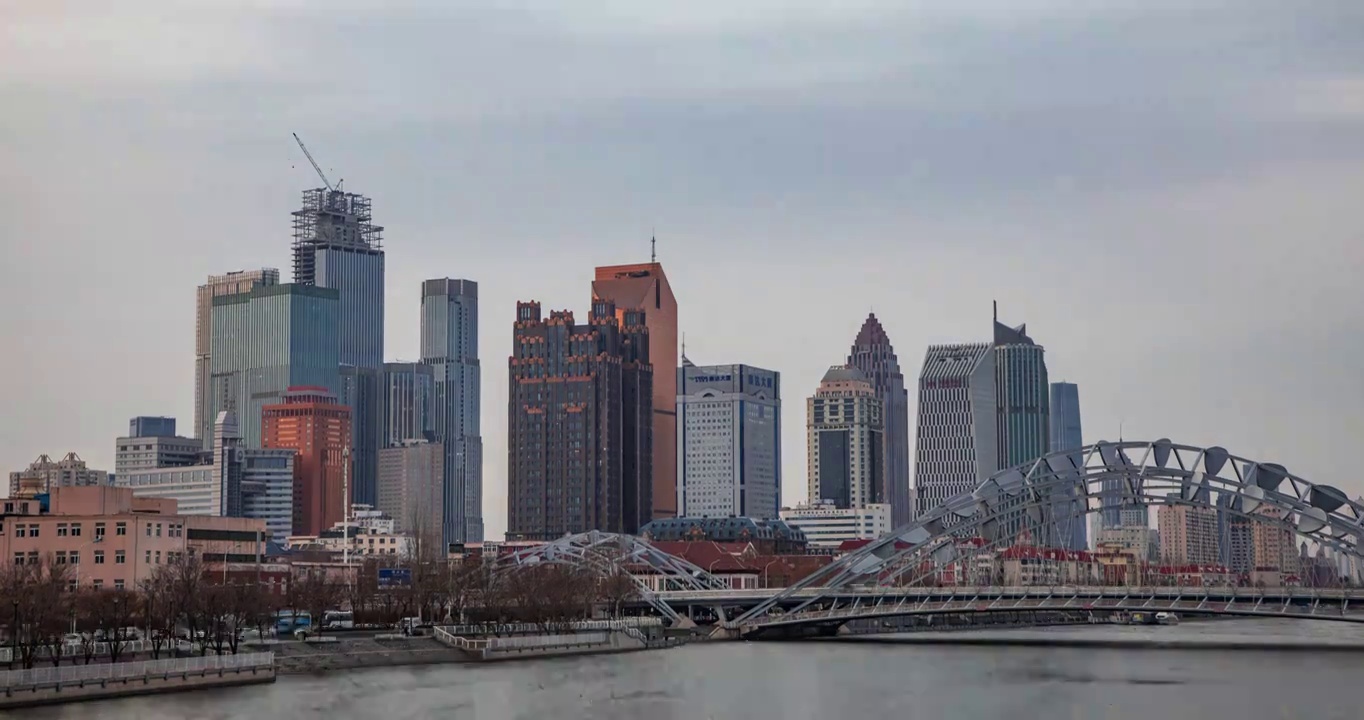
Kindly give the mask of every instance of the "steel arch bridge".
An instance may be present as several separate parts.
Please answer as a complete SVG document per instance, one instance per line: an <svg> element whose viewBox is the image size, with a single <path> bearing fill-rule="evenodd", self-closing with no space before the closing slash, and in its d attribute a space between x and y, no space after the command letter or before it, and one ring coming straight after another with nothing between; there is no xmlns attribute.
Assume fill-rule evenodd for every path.
<svg viewBox="0 0 1364 720"><path fill-rule="evenodd" d="M659 550L645 540L634 536L594 531L564 536L554 541L524 549L498 559L494 569L496 573L513 572L519 568L544 564L560 565L590 572L601 578L623 575L632 581L641 599L675 625L682 622L682 617L657 595L651 586L639 577L642 573L661 578L664 586L683 591L706 591L726 588L727 584L694 564Z"/></svg>
<svg viewBox="0 0 1364 720"><path fill-rule="evenodd" d="M1313 484L1273 463L1261 463L1229 454L1224 448L1183 445L1163 439L1152 442L1103 441L1081 449L1050 454L1034 461L996 473L969 492L954 496L910 523L848 555L752 607L723 625L727 630L748 633L767 627L838 622L841 603L861 588L889 588L921 585L940 571L1012 544L1020 528L1045 537L1052 527L1082 520L1087 514L1118 504L1125 506L1191 506L1213 509L1275 526L1356 558L1364 558L1358 542L1364 535L1364 508L1335 487ZM842 607L845 618L912 613L901 601L899 609ZM966 608L991 608L973 600L969 588L951 598ZM958 539L980 538L984 541L964 551ZM1351 597L1339 598L1342 617ZM936 605L936 612L950 612L951 603ZM1220 611L1201 602L1207 612Z"/></svg>

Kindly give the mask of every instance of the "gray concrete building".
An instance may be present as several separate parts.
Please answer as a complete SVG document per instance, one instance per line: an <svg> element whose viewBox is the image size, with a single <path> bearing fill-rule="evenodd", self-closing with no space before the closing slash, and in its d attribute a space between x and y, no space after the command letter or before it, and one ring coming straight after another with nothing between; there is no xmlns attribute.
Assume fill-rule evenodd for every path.
<svg viewBox="0 0 1364 720"><path fill-rule="evenodd" d="M292 284L257 287L248 292L214 297L210 386L208 408L215 418L222 411L233 411L239 420L242 440L247 447L261 448L261 418L264 405L281 403L288 388L298 386L322 387L339 394L340 376L337 352L338 292L333 289Z"/></svg>
<svg viewBox="0 0 1364 720"><path fill-rule="evenodd" d="M410 439L396 445L379 450L378 510L394 520L395 531L416 537L431 538L439 543L444 533L444 449L441 444L418 439Z"/></svg>
<svg viewBox="0 0 1364 720"><path fill-rule="evenodd" d="M677 506L679 516L689 518L747 517L757 519L776 519L781 506L780 373L743 364L696 366L684 356L678 373L676 407L677 449Z"/></svg>
<svg viewBox="0 0 1364 720"><path fill-rule="evenodd" d="M195 359L195 406L192 432L194 437L200 440L202 449L210 449L213 423L216 417L210 409L212 321L213 297L249 293L254 287L279 285L279 270L271 268L263 268L255 270L234 271L221 275L210 276L205 284L198 287L196 293ZM144 433L130 430L129 436L138 436Z"/></svg>
<svg viewBox="0 0 1364 720"><path fill-rule="evenodd" d="M107 471L91 468L76 453L72 451L59 460L53 460L47 455L41 455L25 469L10 473L9 497L17 496L21 482L28 480L35 483L45 493L53 487L104 485L109 484L109 475Z"/></svg>
<svg viewBox="0 0 1364 720"><path fill-rule="evenodd" d="M444 544L482 542L484 533L482 509L483 486L480 418L481 398L481 373L478 342L478 285L472 280L443 278L424 281L422 285L421 310L421 362L432 368L435 393L433 436L446 453L443 460Z"/></svg>
<svg viewBox="0 0 1364 720"><path fill-rule="evenodd" d="M198 439L172 436L135 436L116 438L115 474L120 476L133 471L166 467L184 467L198 464L203 454L202 442Z"/></svg>

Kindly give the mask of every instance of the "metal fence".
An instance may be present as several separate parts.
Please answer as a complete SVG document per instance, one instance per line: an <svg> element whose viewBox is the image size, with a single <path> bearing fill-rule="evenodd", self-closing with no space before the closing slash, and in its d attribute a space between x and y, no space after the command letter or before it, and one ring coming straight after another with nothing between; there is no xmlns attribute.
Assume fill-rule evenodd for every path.
<svg viewBox="0 0 1364 720"><path fill-rule="evenodd" d="M588 632L581 633L493 638L488 640L488 650L536 649L572 646L606 644L609 640L609 632Z"/></svg>
<svg viewBox="0 0 1364 720"><path fill-rule="evenodd" d="M153 642L149 640L127 640L121 642L122 648L120 655L129 655L137 653L150 653L153 649ZM182 640L163 640L160 649L164 653L172 653L177 650L198 651L197 644ZM61 658L85 658L85 648L82 643L63 643L61 654ZM93 644L93 657L101 657L110 656L109 647L110 643L101 641ZM34 658L44 661L51 659L52 653L50 645L42 645L35 649ZM14 650L13 646L0 647L0 663L9 663L13 658Z"/></svg>
<svg viewBox="0 0 1364 720"><path fill-rule="evenodd" d="M156 676L221 671L241 671L273 667L274 654L270 652L144 661L138 662L79 665L0 672L0 688L37 687L74 684L83 682L134 679Z"/></svg>
<svg viewBox="0 0 1364 720"><path fill-rule="evenodd" d="M531 623L513 623L509 624L465 624L440 626L453 635L470 636L535 634L544 633L544 626ZM619 631L631 628L662 627L663 623L662 618L650 617L632 617L615 620L597 620L573 622L566 627L575 631Z"/></svg>

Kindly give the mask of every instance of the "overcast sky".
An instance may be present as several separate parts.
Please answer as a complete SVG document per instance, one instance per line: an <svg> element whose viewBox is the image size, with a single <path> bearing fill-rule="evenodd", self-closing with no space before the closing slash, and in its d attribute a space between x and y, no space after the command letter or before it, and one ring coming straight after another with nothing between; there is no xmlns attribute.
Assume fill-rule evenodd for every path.
<svg viewBox="0 0 1364 720"><path fill-rule="evenodd" d="M209 274L265 265L288 271L291 210L316 179L289 134L297 131L330 174L373 198L376 222L387 227L387 357L416 358L420 280L446 275L480 282L486 513L489 539L505 530L506 384L514 301L533 299L586 314L593 265L647 260L650 229L679 301L689 357L699 364L745 362L784 373L784 502L805 499L804 402L829 364L841 363L869 308L882 318L912 385L928 343L989 339L991 300L1046 347L1051 378L1080 384L1085 440L1171 438L1282 464L1310 480L1364 493L1356 452L1364 430L1364 3L1353 0L1110 1L735 0L465 3L340 0L0 1L0 324L5 372L0 373L0 469L20 469L39 455L72 452L112 471L114 443L133 414L175 415L187 433L192 419L194 288Z"/></svg>

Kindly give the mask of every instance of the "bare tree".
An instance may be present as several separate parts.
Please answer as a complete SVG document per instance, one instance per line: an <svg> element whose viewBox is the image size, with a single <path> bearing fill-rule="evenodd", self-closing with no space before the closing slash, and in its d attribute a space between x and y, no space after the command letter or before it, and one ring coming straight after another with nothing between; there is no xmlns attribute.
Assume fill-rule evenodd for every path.
<svg viewBox="0 0 1364 720"><path fill-rule="evenodd" d="M327 576L325 569L314 569L305 572L301 578L296 579L299 601L311 616L313 631L320 636L325 629L325 615L327 611L334 608L344 596L343 590Z"/></svg>
<svg viewBox="0 0 1364 720"><path fill-rule="evenodd" d="M609 613L612 618L621 618L623 611L624 605L639 598L639 589L635 581L623 567L616 565L609 574L599 579L597 583L597 598L609 608Z"/></svg>

